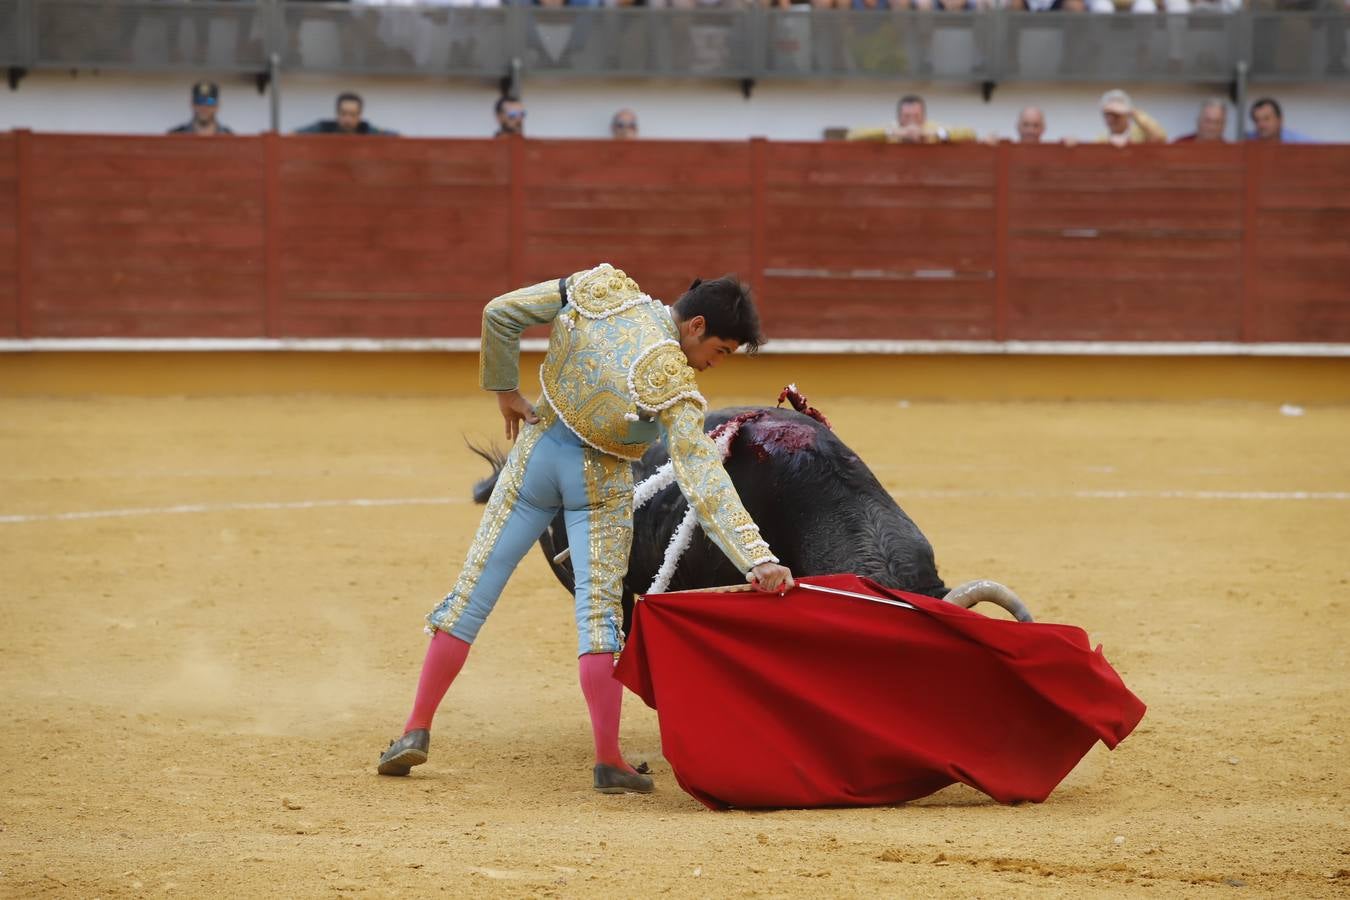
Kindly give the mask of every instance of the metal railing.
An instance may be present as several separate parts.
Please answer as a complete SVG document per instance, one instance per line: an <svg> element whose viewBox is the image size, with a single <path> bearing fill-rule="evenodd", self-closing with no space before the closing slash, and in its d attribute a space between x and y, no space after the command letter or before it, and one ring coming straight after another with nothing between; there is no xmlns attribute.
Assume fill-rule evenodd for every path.
<svg viewBox="0 0 1350 900"><path fill-rule="evenodd" d="M1233 13L1127 14L809 10L719 7L693 9L505 6L499 7L396 6L267 0L0 0L0 65L15 69L66 68L192 71L267 71L272 60L288 71L499 77L513 70L529 77L606 76L732 79L897 78L961 81L1228 81L1242 63L1252 79L1294 81L1350 80L1350 14L1342 0L1316 0L1299 11L1245 10Z"/></svg>

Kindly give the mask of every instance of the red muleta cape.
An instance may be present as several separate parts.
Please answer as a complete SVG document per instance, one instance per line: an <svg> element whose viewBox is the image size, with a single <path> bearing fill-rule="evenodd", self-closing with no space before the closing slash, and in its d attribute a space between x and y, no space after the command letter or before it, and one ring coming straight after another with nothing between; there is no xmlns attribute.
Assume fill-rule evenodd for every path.
<svg viewBox="0 0 1350 900"><path fill-rule="evenodd" d="M1112 749L1139 723L1145 709L1079 627L993 619L929 597L891 590L852 574L804 578L804 582L913 604L913 610L797 588L785 594L690 592L650 595L635 605L631 633L614 675L658 712L663 752L682 788L710 808L783 808L893 804L921 797L959 781L1001 802L1042 801L1099 739Z"/></svg>

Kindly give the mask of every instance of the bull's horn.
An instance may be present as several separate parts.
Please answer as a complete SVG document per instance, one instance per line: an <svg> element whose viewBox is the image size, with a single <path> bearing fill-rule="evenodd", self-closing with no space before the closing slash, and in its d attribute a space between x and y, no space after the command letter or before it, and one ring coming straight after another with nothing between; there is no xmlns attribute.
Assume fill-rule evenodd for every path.
<svg viewBox="0 0 1350 900"><path fill-rule="evenodd" d="M982 601L992 602L1004 609L1021 622L1032 622L1033 618L1025 604L1012 590L1001 584L987 579L980 579L964 583L945 594L945 600L967 609Z"/></svg>
<svg viewBox="0 0 1350 900"><path fill-rule="evenodd" d="M570 559L571 554L570 547L567 547L552 557L553 563L560 565Z"/></svg>

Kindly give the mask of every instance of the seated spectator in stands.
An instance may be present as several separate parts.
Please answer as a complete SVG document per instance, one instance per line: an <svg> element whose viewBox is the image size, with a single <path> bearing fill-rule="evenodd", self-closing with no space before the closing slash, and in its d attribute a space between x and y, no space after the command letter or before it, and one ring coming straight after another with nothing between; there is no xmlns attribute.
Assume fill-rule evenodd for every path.
<svg viewBox="0 0 1350 900"><path fill-rule="evenodd" d="M198 82L191 87L192 120L169 130L170 134L223 135L233 134L232 130L220 123L217 117L219 105L219 88L214 82Z"/></svg>
<svg viewBox="0 0 1350 900"><path fill-rule="evenodd" d="M1160 6L1168 13L1185 13L1191 10L1191 0L1164 0L1161 4L1156 0L1090 0L1089 7L1093 13L1105 13L1122 12L1142 14L1153 14L1159 11Z"/></svg>
<svg viewBox="0 0 1350 900"><path fill-rule="evenodd" d="M925 144L976 141L977 136L974 130L969 128L949 128L927 118L925 101L919 95L904 95L897 104L897 122L891 126L872 128L850 129L846 136L846 140L869 141L880 141L894 143L921 143Z"/></svg>
<svg viewBox="0 0 1350 900"><path fill-rule="evenodd" d="M518 98L508 95L503 95L495 102L494 109L498 125L498 129L494 136L499 137L514 135L524 135L524 127L526 111L522 101Z"/></svg>
<svg viewBox="0 0 1350 900"><path fill-rule="evenodd" d="M1214 142L1223 142L1226 125L1227 102L1220 98L1210 98L1203 103L1198 115L1195 132L1177 138L1173 143Z"/></svg>
<svg viewBox="0 0 1350 900"><path fill-rule="evenodd" d="M1033 106L1027 106L1020 111L1017 122L1017 142L1024 144L1037 144L1042 142L1045 126L1045 120L1043 112L1040 108Z"/></svg>
<svg viewBox="0 0 1350 900"><path fill-rule="evenodd" d="M621 140L629 140L639 138L637 115L632 109L624 108L619 110L613 115L610 126L612 139Z"/></svg>
<svg viewBox="0 0 1350 900"><path fill-rule="evenodd" d="M1313 139L1284 126L1281 106L1274 98L1264 97L1254 102L1249 110L1254 129L1246 134L1249 140L1291 143L1315 143Z"/></svg>
<svg viewBox="0 0 1350 900"><path fill-rule="evenodd" d="M1101 99L1101 109L1108 131L1098 139L1098 143L1108 143L1118 146L1142 143L1166 143L1167 137L1166 132L1153 118L1143 111L1134 107L1128 94L1122 90L1116 89L1105 93Z"/></svg>
<svg viewBox="0 0 1350 900"><path fill-rule="evenodd" d="M351 92L344 92L336 98L336 119L328 119L320 120L297 130L298 134L348 134L397 136L395 131L379 128L362 119L363 101L359 95Z"/></svg>

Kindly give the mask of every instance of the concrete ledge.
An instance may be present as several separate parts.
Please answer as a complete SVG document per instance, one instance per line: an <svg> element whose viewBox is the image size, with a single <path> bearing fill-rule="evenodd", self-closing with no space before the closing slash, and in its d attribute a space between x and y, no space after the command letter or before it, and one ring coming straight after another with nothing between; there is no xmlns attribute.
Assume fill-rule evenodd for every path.
<svg viewBox="0 0 1350 900"><path fill-rule="evenodd" d="M1350 357L1350 344L1309 343L1036 341L842 340L784 339L770 341L761 352L777 355L929 355L1180 356L1241 356ZM477 353L481 346L478 338L383 339L371 338L36 338L28 339L0 339L0 353L53 352L461 352ZM546 339L530 338L521 341L522 351L543 352L548 348Z"/></svg>

